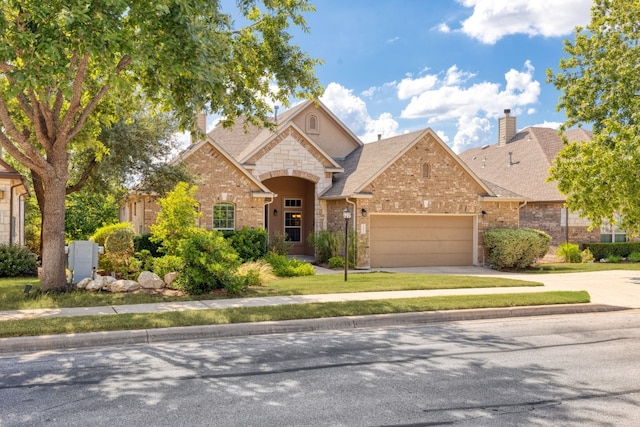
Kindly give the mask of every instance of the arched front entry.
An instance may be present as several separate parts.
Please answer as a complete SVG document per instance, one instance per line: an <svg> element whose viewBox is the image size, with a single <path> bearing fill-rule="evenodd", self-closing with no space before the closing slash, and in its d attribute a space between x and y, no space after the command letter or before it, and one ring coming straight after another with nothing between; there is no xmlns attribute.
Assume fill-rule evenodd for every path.
<svg viewBox="0 0 640 427"><path fill-rule="evenodd" d="M265 206L265 223L269 232L270 241L276 234L285 235L292 246L288 254L314 256L314 250L308 243L308 235L314 231L315 197L315 183L303 178L288 176L267 179L262 182L268 189L277 195L272 203Z"/></svg>

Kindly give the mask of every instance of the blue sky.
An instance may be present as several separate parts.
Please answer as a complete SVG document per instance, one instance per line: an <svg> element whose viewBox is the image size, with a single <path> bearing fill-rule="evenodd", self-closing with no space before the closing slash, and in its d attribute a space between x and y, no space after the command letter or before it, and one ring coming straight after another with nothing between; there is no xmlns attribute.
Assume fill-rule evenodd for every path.
<svg viewBox="0 0 640 427"><path fill-rule="evenodd" d="M296 34L293 41L312 56L323 60L324 64L315 71L326 91L321 100L364 142L374 141L379 133L387 137L430 126L456 153L474 146L496 143L497 118L508 108L517 116L518 129L530 126L557 127L564 119L563 112L555 112L559 93L551 84L546 83L546 69L556 69L563 55L563 39L572 38L575 26L589 24L591 0L314 0L316 11L305 15L311 31L307 34Z"/></svg>

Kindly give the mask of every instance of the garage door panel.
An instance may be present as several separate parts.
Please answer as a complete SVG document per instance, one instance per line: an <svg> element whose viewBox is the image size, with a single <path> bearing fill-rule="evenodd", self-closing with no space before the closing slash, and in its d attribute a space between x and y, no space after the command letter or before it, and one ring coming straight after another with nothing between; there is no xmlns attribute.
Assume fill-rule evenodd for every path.
<svg viewBox="0 0 640 427"><path fill-rule="evenodd" d="M371 216L371 249L371 267L417 266L440 265L473 265L473 218L457 216L395 216L391 215L383 216Z"/></svg>

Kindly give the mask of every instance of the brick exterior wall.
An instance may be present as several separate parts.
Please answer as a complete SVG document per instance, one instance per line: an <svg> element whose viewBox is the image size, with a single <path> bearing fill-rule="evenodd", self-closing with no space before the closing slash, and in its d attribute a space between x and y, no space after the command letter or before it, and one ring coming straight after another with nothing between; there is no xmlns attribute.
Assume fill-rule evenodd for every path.
<svg viewBox="0 0 640 427"><path fill-rule="evenodd" d="M353 216L349 226L357 232L359 253L358 265L363 266L368 265L369 259L368 243L370 228L369 213L438 214L451 214L478 215L478 263L483 264L483 255L481 234L485 229L496 227L518 227L518 202L481 202L479 196L486 193L442 146L430 136L426 136L372 182L364 191L371 192L372 198L353 199L354 204L348 204ZM333 201L327 201L327 229L335 232L344 230L343 210L347 205L344 201ZM423 176L423 167L426 162L430 165L430 173L428 178ZM483 209L488 213L483 219L481 214ZM363 207L367 212L367 216L362 215Z"/></svg>
<svg viewBox="0 0 640 427"><path fill-rule="evenodd" d="M551 235L552 239L551 246L557 246L567 241L567 230L562 221L564 206L564 202L546 203L542 203L530 202L520 210L520 226L523 227L542 230ZM570 213L569 220L568 241L572 243L596 242L600 241L600 232L599 228L589 231L587 221L581 219L575 215Z"/></svg>

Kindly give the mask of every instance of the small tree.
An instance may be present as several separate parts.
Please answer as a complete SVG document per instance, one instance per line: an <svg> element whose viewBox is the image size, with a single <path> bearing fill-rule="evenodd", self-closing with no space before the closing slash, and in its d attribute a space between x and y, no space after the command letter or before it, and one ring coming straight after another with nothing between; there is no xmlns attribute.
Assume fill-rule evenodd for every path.
<svg viewBox="0 0 640 427"><path fill-rule="evenodd" d="M175 254L180 240L189 237L197 229L196 220L202 216L201 212L198 212L198 203L194 196L197 188L184 182L179 182L174 189L168 193L165 197L158 200L161 210L158 215L155 223L150 226L151 235L150 240L161 245L165 254L171 255Z"/></svg>

